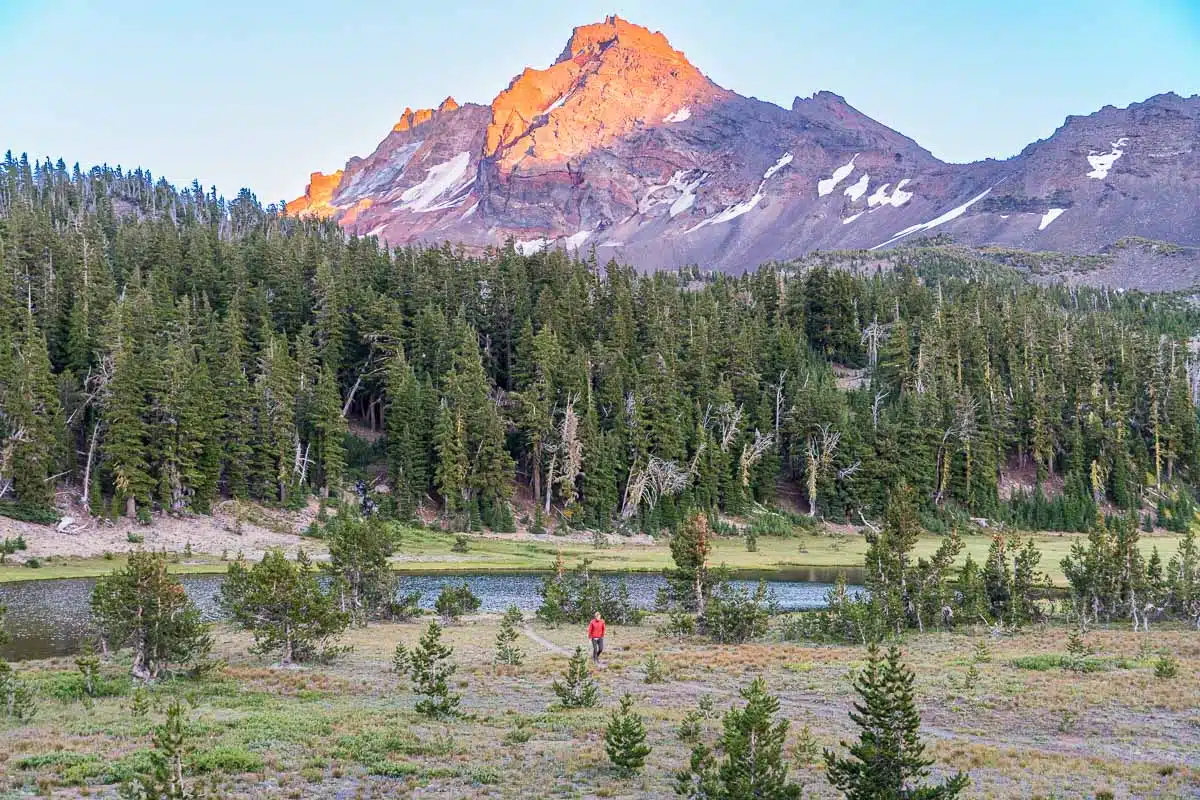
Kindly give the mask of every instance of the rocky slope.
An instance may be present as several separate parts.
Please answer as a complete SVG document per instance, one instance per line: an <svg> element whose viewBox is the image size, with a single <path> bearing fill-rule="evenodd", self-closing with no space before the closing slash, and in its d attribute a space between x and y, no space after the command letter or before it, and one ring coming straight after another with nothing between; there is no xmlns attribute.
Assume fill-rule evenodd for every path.
<svg viewBox="0 0 1200 800"><path fill-rule="evenodd" d="M1097 252L1128 236L1200 246L1200 97L1157 96L1125 109L1107 107L1087 117L1071 117L1050 139L1030 145L1014 159L959 165L943 163L910 139L871 119L828 91L795 100L790 110L739 95L712 83L661 35L611 16L603 22L578 28L551 67L523 71L487 106L446 101L437 109L407 110L371 156L352 159L332 176L314 172L306 195L287 205L290 213L334 216L348 232L379 236L392 244L451 241L474 246L499 245L511 237L525 254L552 247L591 251L650 269L692 264L734 271L820 249L887 248L931 232L951 234L958 242L1083 253Z"/></svg>

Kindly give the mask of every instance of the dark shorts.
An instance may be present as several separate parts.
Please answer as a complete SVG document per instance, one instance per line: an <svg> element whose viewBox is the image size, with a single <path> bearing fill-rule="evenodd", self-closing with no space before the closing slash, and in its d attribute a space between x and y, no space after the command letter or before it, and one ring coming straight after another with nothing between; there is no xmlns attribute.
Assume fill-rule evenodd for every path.
<svg viewBox="0 0 1200 800"><path fill-rule="evenodd" d="M602 637L591 639L592 645L593 658L597 658L603 652L604 646L604 638Z"/></svg>

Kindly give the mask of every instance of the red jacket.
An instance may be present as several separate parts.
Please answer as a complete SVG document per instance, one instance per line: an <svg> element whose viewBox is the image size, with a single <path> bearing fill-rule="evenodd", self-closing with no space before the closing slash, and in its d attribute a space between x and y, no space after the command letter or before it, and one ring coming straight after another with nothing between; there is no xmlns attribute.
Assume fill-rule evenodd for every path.
<svg viewBox="0 0 1200 800"><path fill-rule="evenodd" d="M601 619L593 619L589 622L588 629L588 638L590 639L603 638L605 634L605 622Z"/></svg>

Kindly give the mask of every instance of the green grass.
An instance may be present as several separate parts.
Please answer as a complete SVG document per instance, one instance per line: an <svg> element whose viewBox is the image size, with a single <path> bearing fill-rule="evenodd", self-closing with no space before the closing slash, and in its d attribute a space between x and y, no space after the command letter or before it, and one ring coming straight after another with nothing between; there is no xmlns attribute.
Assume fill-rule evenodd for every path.
<svg viewBox="0 0 1200 800"><path fill-rule="evenodd" d="M560 552L568 568L588 557L597 572L657 572L672 564L665 539L653 545L618 544L598 549L589 542L548 537L543 541L525 541L470 535L470 550L465 554L452 552L456 535L427 530L403 529L393 568L399 573L464 572L526 572L552 569ZM748 552L741 537L719 538L714 545L712 563L725 565L737 572L766 576L798 575L809 569L860 568L867 545L861 534L834 536L823 533L793 537L760 536L756 552ZM11 564L0 565L0 582L101 576L124 564L124 557L116 554L110 558L58 558L43 561L42 569L34 570ZM1034 534L1037 545L1043 556L1040 566L1057 586L1066 586L1059 564L1074 542L1084 539L1085 534ZM192 544L197 553L187 563L171 564L171 571L180 574L208 574L224 572L228 565L215 555L201 555L202 541ZM1177 550L1179 535L1141 535L1141 549L1147 554L1156 545L1164 562ZM969 552L978 563L985 562L991 541L988 535L966 536L961 562ZM917 543L916 556L931 556L942 541L940 536L926 535ZM306 540L306 548L319 552L319 542Z"/></svg>

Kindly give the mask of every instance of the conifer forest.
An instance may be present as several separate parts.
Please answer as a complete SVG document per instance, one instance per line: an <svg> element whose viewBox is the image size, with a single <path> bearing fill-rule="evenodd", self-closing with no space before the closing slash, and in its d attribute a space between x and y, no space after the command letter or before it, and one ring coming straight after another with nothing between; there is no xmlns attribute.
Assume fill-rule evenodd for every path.
<svg viewBox="0 0 1200 800"><path fill-rule="evenodd" d="M1148 494L1168 511L1189 498L1197 479L1196 367L1192 344L1200 313L1181 297L1034 284L977 256L938 246L908 248L886 259L849 253L835 270L815 260L767 266L738 277L691 272L642 275L590 253L573 260L558 250L525 258L508 248L471 256L453 247L388 249L373 238L345 238L335 226L282 216L245 192L229 202L195 185L178 191L147 173L31 162L9 156L0 170L0 498L22 515L52 506L56 486L69 486L93 515L207 512L220 497L283 505L348 491L372 455L349 429L378 432L397 515L432 505L458 529L511 529L513 488L521 486L572 524L603 530L672 530L692 511L732 513L773 501L784 486L809 514L838 522L880 515L890 486L910 485L923 513L953 510L1039 529L1086 531L1098 511L1139 513ZM1001 476L1022 467L1059 492L1005 492Z"/></svg>

